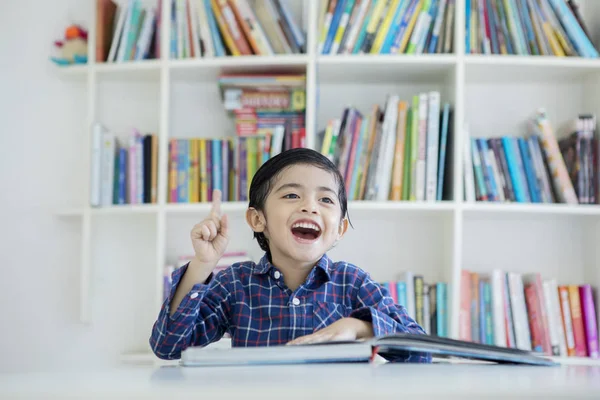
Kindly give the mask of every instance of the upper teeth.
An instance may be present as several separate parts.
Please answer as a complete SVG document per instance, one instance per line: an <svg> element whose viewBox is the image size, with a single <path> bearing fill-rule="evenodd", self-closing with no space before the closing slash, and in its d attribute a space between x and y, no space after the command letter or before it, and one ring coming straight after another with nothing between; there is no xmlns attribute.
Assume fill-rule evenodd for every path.
<svg viewBox="0 0 600 400"><path fill-rule="evenodd" d="M306 222L298 222L293 225L293 228L303 228L312 229L316 231L320 231L319 227L315 224Z"/></svg>

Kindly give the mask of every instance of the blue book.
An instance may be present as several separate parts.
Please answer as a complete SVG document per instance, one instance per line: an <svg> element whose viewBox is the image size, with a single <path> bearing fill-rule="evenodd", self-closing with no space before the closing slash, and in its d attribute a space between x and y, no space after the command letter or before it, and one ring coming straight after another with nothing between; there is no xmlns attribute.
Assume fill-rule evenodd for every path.
<svg viewBox="0 0 600 400"><path fill-rule="evenodd" d="M531 155L528 144L524 138L518 138L518 143L521 154L523 164L526 178L527 180L530 193L531 200L533 203L537 203L541 202L540 198L541 194L538 187L537 178Z"/></svg>
<svg viewBox="0 0 600 400"><path fill-rule="evenodd" d="M398 281L396 282L397 288L398 304L406 308L407 299L407 295L406 282L402 281Z"/></svg>
<svg viewBox="0 0 600 400"><path fill-rule="evenodd" d="M382 46L380 50L380 54L390 54L391 47L396 33L400 27L405 11L409 4L410 0L401 0L397 8L392 22L387 33Z"/></svg>
<svg viewBox="0 0 600 400"><path fill-rule="evenodd" d="M212 146L211 156L212 158L212 183L213 181L212 190L220 189L219 190L223 191L222 167L221 162L221 152L222 152L220 140L212 140L211 144Z"/></svg>
<svg viewBox="0 0 600 400"><path fill-rule="evenodd" d="M189 201L188 186L189 156L188 140L184 139L177 139L177 158L177 203L185 203Z"/></svg>
<svg viewBox="0 0 600 400"><path fill-rule="evenodd" d="M225 49L219 31L217 27L216 18L214 14L212 9L210 0L204 0L205 11L208 22L210 33L212 39L214 52L216 57L225 56L226 54Z"/></svg>
<svg viewBox="0 0 600 400"><path fill-rule="evenodd" d="M443 282L439 282L435 285L437 286L436 291L437 320L437 336L444 337L448 337L447 306L447 284Z"/></svg>
<svg viewBox="0 0 600 400"><path fill-rule="evenodd" d="M529 202L529 194L522 180L518 162L516 158L515 149L513 145L513 137L505 136L501 138L503 148L505 152L507 165L515 196L515 200L518 202Z"/></svg>
<svg viewBox="0 0 600 400"><path fill-rule="evenodd" d="M346 0L339 0L334 11L332 18L331 24L324 43L322 54L329 54L338 28L341 17L344 11L345 7Z"/></svg>

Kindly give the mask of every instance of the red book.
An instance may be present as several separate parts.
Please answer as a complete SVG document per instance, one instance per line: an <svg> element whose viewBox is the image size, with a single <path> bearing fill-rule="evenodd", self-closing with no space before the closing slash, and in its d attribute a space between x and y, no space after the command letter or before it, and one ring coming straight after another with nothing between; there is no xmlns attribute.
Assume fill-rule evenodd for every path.
<svg viewBox="0 0 600 400"><path fill-rule="evenodd" d="M576 285L568 285L569 298L570 302L571 313L573 328L573 332L575 343L575 355L581 357L587 357L587 348L584 325L579 291L579 287Z"/></svg>

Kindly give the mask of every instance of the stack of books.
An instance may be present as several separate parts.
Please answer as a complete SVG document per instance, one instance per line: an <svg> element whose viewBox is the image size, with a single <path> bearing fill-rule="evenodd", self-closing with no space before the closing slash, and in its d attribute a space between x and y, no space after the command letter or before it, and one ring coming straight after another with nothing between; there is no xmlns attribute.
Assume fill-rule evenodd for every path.
<svg viewBox="0 0 600 400"><path fill-rule="evenodd" d="M479 54L496 54L574 56L594 58L598 56L598 52L591 40L589 32L579 12L579 6L575 0L466 0L466 53Z"/></svg>
<svg viewBox="0 0 600 400"><path fill-rule="evenodd" d="M127 138L119 138L115 133L99 123L95 123L92 129L90 203L92 207L102 207L120 204L132 204L157 203L158 137L155 133L144 134L135 129Z"/></svg>
<svg viewBox="0 0 600 400"><path fill-rule="evenodd" d="M120 62L137 60L154 59L160 57L160 7L150 6L141 0L130 0L125 4L119 4L111 0L96 0L96 62Z"/></svg>
<svg viewBox="0 0 600 400"><path fill-rule="evenodd" d="M505 136L494 138L465 138L465 182L466 200L471 201L586 204L598 204L600 200L599 164L597 158L599 142L597 137L596 116L589 114L581 114L568 125L568 137L557 140L551 125L544 111L539 109L536 116L529 121L529 131L526 137Z"/></svg>
<svg viewBox="0 0 600 400"><path fill-rule="evenodd" d="M169 139L169 203L211 202L213 189L221 189L224 201L247 201L250 182L260 166L270 158L288 149L305 147L306 136L305 127L305 115L306 103L305 84L306 80L304 75L222 75L219 79L225 110L233 117L236 128L235 136L214 138Z"/></svg>
<svg viewBox="0 0 600 400"><path fill-rule="evenodd" d="M599 358L598 329L593 289L589 284L583 285L567 284L558 286L555 279L542 279L539 273L525 274L495 270L489 275L463 270L461 278L461 296L459 316L459 339L541 353L545 355L567 357L572 356Z"/></svg>
<svg viewBox="0 0 600 400"><path fill-rule="evenodd" d="M451 53L453 49L453 41L455 0L330 0L321 2L319 21L320 31L318 41L318 54L335 54L396 54Z"/></svg>
<svg viewBox="0 0 600 400"><path fill-rule="evenodd" d="M306 49L306 33L301 29L286 0L170 0L171 18L170 47L170 59L177 59L249 55L263 55L304 53Z"/></svg>
<svg viewBox="0 0 600 400"><path fill-rule="evenodd" d="M382 286L384 286L395 303L405 307L408 314L412 318L424 329L427 334L442 337L449 337L448 314L448 298L447 283L443 282L430 283L425 281L423 275L408 271L403 273L400 279L381 282Z"/></svg>
<svg viewBox="0 0 600 400"><path fill-rule="evenodd" d="M369 114L364 113L351 106L345 107L341 117L329 121L325 130L319 133L321 153L329 157L338 167L344 179L349 200L408 201L433 201L448 200L452 198L451 187L448 183L451 173L447 173L451 163L452 134L452 110L449 103L442 104L439 91L419 93L413 96L412 101L402 100L396 95L389 96L383 110L376 103Z"/></svg>

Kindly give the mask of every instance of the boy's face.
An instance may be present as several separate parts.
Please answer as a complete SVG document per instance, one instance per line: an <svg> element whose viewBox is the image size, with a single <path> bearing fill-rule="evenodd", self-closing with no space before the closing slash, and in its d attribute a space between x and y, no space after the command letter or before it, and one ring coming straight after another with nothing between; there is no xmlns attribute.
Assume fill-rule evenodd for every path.
<svg viewBox="0 0 600 400"><path fill-rule="evenodd" d="M248 218L251 227L256 231L264 233L268 240L273 260L281 262L289 261L305 263L314 263L340 239L347 229L347 219L341 220L341 209L338 198L338 185L333 174L323 169L314 166L299 164L290 167L283 171L274 182L265 204L265 212L251 213L256 216Z"/></svg>

